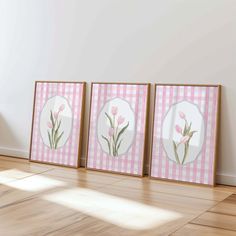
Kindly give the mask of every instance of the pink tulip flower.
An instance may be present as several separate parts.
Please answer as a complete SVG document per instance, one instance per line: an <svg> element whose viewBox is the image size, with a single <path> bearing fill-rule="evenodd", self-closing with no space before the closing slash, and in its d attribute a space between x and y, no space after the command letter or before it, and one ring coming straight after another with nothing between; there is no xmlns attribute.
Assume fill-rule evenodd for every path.
<svg viewBox="0 0 236 236"><path fill-rule="evenodd" d="M61 112L65 109L65 105L63 103L59 108L59 112Z"/></svg>
<svg viewBox="0 0 236 236"><path fill-rule="evenodd" d="M109 129L108 133L111 138L114 134L114 128L109 128Z"/></svg>
<svg viewBox="0 0 236 236"><path fill-rule="evenodd" d="M59 113L58 112L54 112L54 114L53 114L55 119L59 119L58 118Z"/></svg>
<svg viewBox="0 0 236 236"><path fill-rule="evenodd" d="M182 128L178 125L176 125L175 128L177 132L181 134L182 132Z"/></svg>
<svg viewBox="0 0 236 236"><path fill-rule="evenodd" d="M185 112L184 114L181 110L179 113L179 115L181 119L185 119L186 117Z"/></svg>
<svg viewBox="0 0 236 236"><path fill-rule="evenodd" d="M122 124L125 120L125 118L121 116L119 116L117 120L118 125Z"/></svg>
<svg viewBox="0 0 236 236"><path fill-rule="evenodd" d="M180 141L180 143L183 143L184 144L188 142L190 138L188 135L183 137L182 137Z"/></svg>
<svg viewBox="0 0 236 236"><path fill-rule="evenodd" d="M51 128L49 129L53 128L52 123L50 122L47 123L48 128Z"/></svg>
<svg viewBox="0 0 236 236"><path fill-rule="evenodd" d="M111 108L111 113L115 116L116 115L118 111L118 107L114 106Z"/></svg>

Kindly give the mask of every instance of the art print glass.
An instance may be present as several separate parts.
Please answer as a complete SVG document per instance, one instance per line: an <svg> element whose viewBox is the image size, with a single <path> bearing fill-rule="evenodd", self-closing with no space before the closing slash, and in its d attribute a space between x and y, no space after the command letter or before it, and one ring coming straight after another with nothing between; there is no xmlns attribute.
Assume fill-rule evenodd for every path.
<svg viewBox="0 0 236 236"><path fill-rule="evenodd" d="M73 82L39 82L41 81L35 83L35 95L34 108L33 125L31 141L30 160L32 161L50 163L54 164L74 167L78 167L79 164L81 129L83 118L82 116L84 107L84 103L85 83Z"/></svg>
<svg viewBox="0 0 236 236"><path fill-rule="evenodd" d="M154 122L152 154L151 171L151 176L155 178L160 178L210 185L214 185L216 148L218 120L218 114L220 90L220 86L204 86L178 85L156 85Z"/></svg>
<svg viewBox="0 0 236 236"><path fill-rule="evenodd" d="M93 83L92 85L91 104L89 138L87 160L87 168L108 171L137 175L141 176L143 173L143 162L146 132L146 120L147 116L149 85L147 84L120 84L98 83Z"/></svg>

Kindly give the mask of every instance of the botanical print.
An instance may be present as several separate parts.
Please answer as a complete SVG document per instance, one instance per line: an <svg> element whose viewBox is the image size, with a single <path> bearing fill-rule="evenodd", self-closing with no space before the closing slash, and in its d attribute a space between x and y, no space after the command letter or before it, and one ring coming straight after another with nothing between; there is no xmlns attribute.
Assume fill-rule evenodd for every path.
<svg viewBox="0 0 236 236"><path fill-rule="evenodd" d="M126 100L119 98L116 98L106 101L100 112L98 116L97 123L97 139L103 151L107 153L110 156L115 157L120 156L127 152L132 145L134 139L135 133L135 120L134 113L130 105Z"/></svg>
<svg viewBox="0 0 236 236"><path fill-rule="evenodd" d="M60 128L62 120L60 117L60 113L65 109L65 105L63 104L61 104L58 110L59 111L54 111L50 110L50 121L48 121L48 126L49 130L47 130L48 134L49 144L50 142L50 148L53 149L57 149L58 143L62 137L64 133L64 131L61 131Z"/></svg>
<svg viewBox="0 0 236 236"><path fill-rule="evenodd" d="M122 138L122 134L125 132L129 125L129 121L125 124L124 125L125 120L126 119L122 116L118 114L118 108L117 106L113 106L111 109L111 113L109 114L106 112L105 111L105 115L109 122L110 126L109 130L108 131L108 136L106 136L102 135L102 137L107 143L109 151L109 155L116 156L120 155L119 154L119 149L122 144L123 139Z"/></svg>
<svg viewBox="0 0 236 236"><path fill-rule="evenodd" d="M195 160L201 152L204 141L205 135L205 128L203 116L199 110L199 107L194 104L187 101L182 101L172 105L167 112L163 120L162 135L162 141L163 147L169 159L175 162L179 165L185 165Z"/></svg>
<svg viewBox="0 0 236 236"><path fill-rule="evenodd" d="M79 166L80 152L81 127L82 123L82 117L84 113L84 101L85 83L76 82L36 81L35 87L32 134L31 137L30 160L33 161L45 163L51 163L64 166L77 167Z"/></svg>
<svg viewBox="0 0 236 236"><path fill-rule="evenodd" d="M90 109L88 146L86 166L87 168L120 173L138 176L143 176L143 166L145 145L146 129L147 109L149 93L149 84L110 83L92 83L91 105Z"/></svg>
<svg viewBox="0 0 236 236"><path fill-rule="evenodd" d="M52 150L57 150L65 145L71 134L73 119L73 115L72 110L68 101L65 97L61 96L55 96L48 99L45 103L41 112L40 117L40 132L42 140L45 145Z"/></svg>
<svg viewBox="0 0 236 236"><path fill-rule="evenodd" d="M173 145L176 161L179 164L184 164L188 155L189 148L189 144L193 136L197 131L195 131L191 130L192 122L189 123L184 112L180 111L179 114L180 118L184 120L185 122L184 128L183 129L180 125L176 124L175 128L176 132L180 134L181 136L180 140L178 143L173 140ZM179 154L178 153L178 148L181 146L179 145L184 145L184 155L182 159L182 162L180 162Z"/></svg>
<svg viewBox="0 0 236 236"><path fill-rule="evenodd" d="M153 139L152 150L151 171L150 175L154 178L163 179L210 185L214 185L216 147L217 133L220 93L220 86L216 85L181 85L159 84L155 86L155 103Z"/></svg>

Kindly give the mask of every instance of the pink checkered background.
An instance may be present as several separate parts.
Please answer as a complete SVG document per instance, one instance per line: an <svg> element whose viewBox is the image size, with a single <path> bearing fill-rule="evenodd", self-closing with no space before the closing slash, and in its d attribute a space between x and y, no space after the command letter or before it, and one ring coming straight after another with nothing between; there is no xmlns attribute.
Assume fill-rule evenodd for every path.
<svg viewBox="0 0 236 236"><path fill-rule="evenodd" d="M78 163L78 150L80 131L81 115L83 95L83 83L63 83L41 82L37 82L36 87L35 107L35 111L33 121L32 141L31 154L30 160L48 163L52 163L56 164L69 166L73 167L77 167ZM72 130L68 140L64 146L56 150L52 150L43 143L40 133L39 125L40 121L40 114L42 110L44 105L48 99L56 95L59 96L65 97L68 101L72 110L73 118L72 126Z"/></svg>
<svg viewBox="0 0 236 236"><path fill-rule="evenodd" d="M152 152L151 175L152 177L169 179L210 185L214 185L214 169L215 145L217 113L217 104L219 92L218 87L214 86L210 87L192 86L177 86L157 85L156 88L155 115L154 122L153 145ZM205 141L201 152L197 159L191 163L184 165L179 165L174 162L169 160L167 157L161 142L162 124L165 115L172 104L183 101L183 100L191 102L197 105L204 117L205 123Z"/></svg>
<svg viewBox="0 0 236 236"><path fill-rule="evenodd" d="M87 162L87 168L110 171L125 173L135 175L142 175L143 169L144 142L145 138L146 111L148 91L148 85L118 84L93 84L90 122L89 139L88 153ZM118 97L124 99L129 103L135 113L136 133L133 144L127 153L118 157L114 157L110 156L102 150L97 139L96 129L97 123L97 118L99 113L101 109L108 100Z"/></svg>

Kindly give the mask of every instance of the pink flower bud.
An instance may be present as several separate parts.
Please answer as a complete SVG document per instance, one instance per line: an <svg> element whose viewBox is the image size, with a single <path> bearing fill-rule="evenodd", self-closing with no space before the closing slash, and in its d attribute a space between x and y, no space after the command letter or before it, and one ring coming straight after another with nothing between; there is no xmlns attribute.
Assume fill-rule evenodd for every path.
<svg viewBox="0 0 236 236"><path fill-rule="evenodd" d="M63 103L59 108L59 112L63 111L65 109L65 105Z"/></svg>
<svg viewBox="0 0 236 236"><path fill-rule="evenodd" d="M176 125L175 128L178 133L182 133L182 128L178 125Z"/></svg>
<svg viewBox="0 0 236 236"><path fill-rule="evenodd" d="M121 116L119 116L117 120L118 125L122 124L125 120L125 118Z"/></svg>
<svg viewBox="0 0 236 236"><path fill-rule="evenodd" d="M50 122L47 123L48 128L51 128L49 129L53 128L52 123Z"/></svg>
<svg viewBox="0 0 236 236"><path fill-rule="evenodd" d="M181 119L185 119L186 118L185 113L184 114L181 110L179 113L179 115Z"/></svg>
<svg viewBox="0 0 236 236"><path fill-rule="evenodd" d="M118 111L118 107L114 106L111 108L111 113L115 116L116 115Z"/></svg>
<svg viewBox="0 0 236 236"><path fill-rule="evenodd" d="M189 141L190 137L189 136L185 136L181 138L180 143L183 143L184 144Z"/></svg>
<svg viewBox="0 0 236 236"><path fill-rule="evenodd" d="M110 137L114 135L114 129L113 128L109 128L109 129L108 133Z"/></svg>

